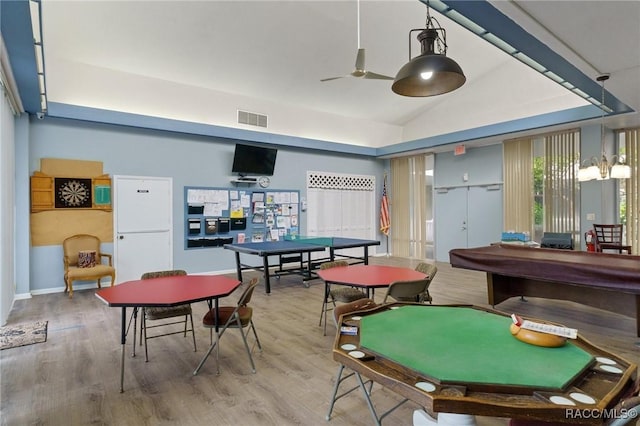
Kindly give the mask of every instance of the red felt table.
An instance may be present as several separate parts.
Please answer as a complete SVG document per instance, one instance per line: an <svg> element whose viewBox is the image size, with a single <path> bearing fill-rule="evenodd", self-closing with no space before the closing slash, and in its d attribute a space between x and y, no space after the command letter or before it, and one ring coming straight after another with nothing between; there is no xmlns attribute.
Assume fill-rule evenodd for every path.
<svg viewBox="0 0 640 426"><path fill-rule="evenodd" d="M182 276L174 276L124 282L116 286L102 289L96 292L96 296L109 306L122 308L121 323L121 342L122 348L121 371L121 392L123 392L125 348L127 331L126 308L131 306L134 310L132 317L136 315L138 309L144 307L173 306L201 301L207 301L210 310L215 305L215 311L218 312L218 299L229 295L240 285L240 281L220 275L186 275Z"/></svg>
<svg viewBox="0 0 640 426"><path fill-rule="evenodd" d="M373 291L377 288L384 288L389 286L392 282L399 281L410 281L424 279L426 275L413 269L409 268L379 265L352 265L352 266L332 268L318 271L318 276L325 281L326 286L333 284L357 287L366 289L367 295L373 296Z"/></svg>

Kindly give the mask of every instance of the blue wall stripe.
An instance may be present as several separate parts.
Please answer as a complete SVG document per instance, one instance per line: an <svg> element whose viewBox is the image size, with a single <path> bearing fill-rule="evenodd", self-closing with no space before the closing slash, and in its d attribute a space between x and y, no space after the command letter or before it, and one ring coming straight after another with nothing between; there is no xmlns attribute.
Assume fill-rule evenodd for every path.
<svg viewBox="0 0 640 426"><path fill-rule="evenodd" d="M28 0L16 0L12 1L0 1L0 28L10 60L12 70L25 111L33 113L41 111L40 96L34 47L29 2Z"/></svg>
<svg viewBox="0 0 640 426"><path fill-rule="evenodd" d="M571 63L527 32L512 20L486 1L470 0L440 0L446 5L512 46L530 58L544 66L550 71L561 77L594 98L600 100L602 96L600 83L596 81L597 75L587 76ZM605 89L605 104L611 108L615 114L633 111L630 107L623 103ZM427 0L420 0L425 4Z"/></svg>

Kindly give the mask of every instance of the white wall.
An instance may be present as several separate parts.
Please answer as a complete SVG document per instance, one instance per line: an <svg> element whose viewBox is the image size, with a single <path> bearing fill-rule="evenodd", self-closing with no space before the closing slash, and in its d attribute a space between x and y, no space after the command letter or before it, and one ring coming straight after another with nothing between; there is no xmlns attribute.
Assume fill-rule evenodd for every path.
<svg viewBox="0 0 640 426"><path fill-rule="evenodd" d="M64 62L56 63L59 70L48 77L52 87L56 86L55 78L71 79L83 82L85 90L68 96L64 93L53 93L51 97L56 102L82 106L89 105L96 108L220 126L232 128L244 128L237 121L237 109L268 115L268 132L278 134L363 146L380 147L401 141L403 127L374 121L353 118L270 102L259 98L242 96L194 86L87 65L74 63L72 67L67 67ZM140 86L145 88L145 96L128 96L122 94L134 94L139 92ZM244 126L245 130L262 131L258 126ZM180 108L176 109L174 104L179 104Z"/></svg>
<svg viewBox="0 0 640 426"><path fill-rule="evenodd" d="M5 324L15 296L14 249L15 185L14 151L15 131L14 117L8 101L5 96L0 95L0 215L0 323Z"/></svg>

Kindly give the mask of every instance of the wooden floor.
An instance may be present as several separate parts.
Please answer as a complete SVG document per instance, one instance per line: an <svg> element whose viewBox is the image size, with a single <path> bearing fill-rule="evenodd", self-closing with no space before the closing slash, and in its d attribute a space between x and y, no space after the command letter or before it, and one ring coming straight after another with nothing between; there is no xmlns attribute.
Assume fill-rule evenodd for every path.
<svg viewBox="0 0 640 426"><path fill-rule="evenodd" d="M323 286L320 280L313 281L309 288L302 286L300 277L288 276L272 282L272 295L266 295L262 287L253 295L254 317L264 351L255 355L257 374L252 373L237 330L231 330L222 339L219 377L212 357L196 377L191 374L210 342L208 331L199 325L206 308L205 302L194 305L198 351L194 353L191 340L178 335L150 341L150 361L145 363L143 350L134 358L126 356L125 393L119 393L120 344L119 339L121 310L107 307L94 296L95 290L76 291L72 300L62 293L37 296L16 302L7 324L48 320L48 342L0 351L1 387L0 419L3 425L221 425L322 425L345 426L372 425L372 419L360 394L354 393L339 401L329 422L325 420L337 365L330 356L335 329L332 324L326 337L318 325ZM640 352L633 319L571 303L531 298L524 302L514 297L498 306L501 310L556 321L577 329L588 340L638 363ZM465 303L486 306L486 287L484 273L455 269L441 263L430 291L436 304ZM415 404L407 403L384 420L384 425L410 425ZM401 400L392 392L376 385L373 400L381 411ZM413 267L418 261L379 257L371 262ZM480 426L505 425L506 419L479 418ZM380 302L385 293L380 290L375 299ZM235 303L237 295L232 295L227 303Z"/></svg>

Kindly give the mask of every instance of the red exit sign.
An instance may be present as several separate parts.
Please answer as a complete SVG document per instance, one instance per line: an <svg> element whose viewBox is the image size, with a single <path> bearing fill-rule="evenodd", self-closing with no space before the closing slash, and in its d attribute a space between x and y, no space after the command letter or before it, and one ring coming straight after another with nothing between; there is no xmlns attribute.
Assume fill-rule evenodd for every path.
<svg viewBox="0 0 640 426"><path fill-rule="evenodd" d="M459 145L455 147L454 151L454 155L462 155L466 153L466 149L464 145Z"/></svg>

